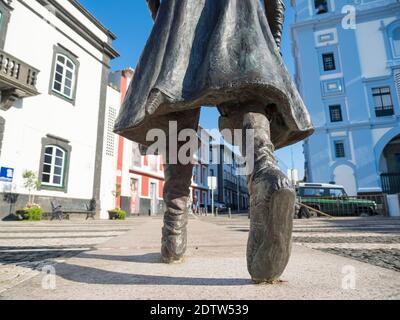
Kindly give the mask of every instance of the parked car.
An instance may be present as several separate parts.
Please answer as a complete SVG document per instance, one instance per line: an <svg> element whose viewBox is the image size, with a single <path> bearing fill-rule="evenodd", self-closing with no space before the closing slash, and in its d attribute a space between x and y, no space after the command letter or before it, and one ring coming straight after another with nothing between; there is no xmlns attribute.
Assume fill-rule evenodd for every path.
<svg viewBox="0 0 400 320"><path fill-rule="evenodd" d="M377 214L377 203L374 201L366 199L360 199L356 197L349 197L346 192L343 186L330 184L306 183L300 183L296 189L297 189L298 202L307 206L318 210L324 213L334 216L371 216ZM302 206L298 206L297 216L301 218L305 217L309 218L312 214L310 210Z"/></svg>
<svg viewBox="0 0 400 320"><path fill-rule="evenodd" d="M218 209L218 213L223 213L228 211L228 209L224 203L220 203L216 202L214 204L215 211L216 210ZM208 211L211 212L212 210L211 205L208 206Z"/></svg>

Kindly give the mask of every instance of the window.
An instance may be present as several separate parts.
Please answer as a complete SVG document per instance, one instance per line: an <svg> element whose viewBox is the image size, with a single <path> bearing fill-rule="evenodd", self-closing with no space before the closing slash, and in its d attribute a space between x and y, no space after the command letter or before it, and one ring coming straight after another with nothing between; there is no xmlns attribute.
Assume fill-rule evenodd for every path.
<svg viewBox="0 0 400 320"><path fill-rule="evenodd" d="M3 49L7 33L9 21L10 21L10 17L12 9L10 3L10 1L0 1L0 49Z"/></svg>
<svg viewBox="0 0 400 320"><path fill-rule="evenodd" d="M69 161L72 148L68 141L62 138L50 135L48 135L44 138L42 138L42 146L39 170L39 176L41 180L41 185L40 189L52 190L64 192L67 192L68 185Z"/></svg>
<svg viewBox="0 0 400 320"><path fill-rule="evenodd" d="M197 164L195 167L195 182L196 184L200 184L200 177L199 168Z"/></svg>
<svg viewBox="0 0 400 320"><path fill-rule="evenodd" d="M329 106L330 116L331 122L339 122L343 121L342 113L341 109L341 105L331 105L333 106Z"/></svg>
<svg viewBox="0 0 400 320"><path fill-rule="evenodd" d="M52 186L59 187L63 187L65 166L66 152L60 148L56 146L50 146L45 146L45 151L42 172L42 184Z"/></svg>
<svg viewBox="0 0 400 320"><path fill-rule="evenodd" d="M390 87L382 87L378 88L373 88L372 91L375 107L375 113L377 117L389 116L394 115L394 111L392 98L391 96Z"/></svg>
<svg viewBox="0 0 400 320"><path fill-rule="evenodd" d="M150 156L149 157L149 161L150 165L149 166L151 171L156 172L158 171L158 156L152 155Z"/></svg>
<svg viewBox="0 0 400 320"><path fill-rule="evenodd" d="M326 53L322 55L323 63L324 72L325 71L331 71L336 70L336 67L334 53Z"/></svg>
<svg viewBox="0 0 400 320"><path fill-rule="evenodd" d="M135 143L132 143L132 154L131 169L135 167L141 167L142 163L142 156L140 151L139 144ZM114 145L113 146L114 148Z"/></svg>
<svg viewBox="0 0 400 320"><path fill-rule="evenodd" d="M334 188L330 189L329 190L329 196L338 198L341 197L346 197L347 195L344 189Z"/></svg>
<svg viewBox="0 0 400 320"><path fill-rule="evenodd" d="M328 0L314 0L315 12L318 16L318 14L323 14L328 12Z"/></svg>
<svg viewBox="0 0 400 320"><path fill-rule="evenodd" d="M79 66L79 62L75 56L67 50L60 46L54 46L54 54L52 71L52 75L50 85L49 93L54 94L72 103L75 102L77 78Z"/></svg>
<svg viewBox="0 0 400 320"><path fill-rule="evenodd" d="M53 82L53 90L58 93L72 100L73 94L73 88L74 80L75 66L73 62L67 57L63 55L56 55L56 61L55 70Z"/></svg>
<svg viewBox="0 0 400 320"><path fill-rule="evenodd" d="M335 144L335 154L336 158L345 158L345 150L344 143L341 141L336 141Z"/></svg>
<svg viewBox="0 0 400 320"><path fill-rule="evenodd" d="M393 35L393 52L395 57L400 57L400 27L397 27L393 32L392 37Z"/></svg>

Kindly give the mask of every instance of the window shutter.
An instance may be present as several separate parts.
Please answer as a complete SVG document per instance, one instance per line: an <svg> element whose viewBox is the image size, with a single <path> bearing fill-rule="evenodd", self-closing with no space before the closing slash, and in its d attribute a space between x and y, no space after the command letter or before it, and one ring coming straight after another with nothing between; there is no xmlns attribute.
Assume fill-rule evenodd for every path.
<svg viewBox="0 0 400 320"><path fill-rule="evenodd" d="M399 103L400 103L400 69L396 69L394 72L394 76L396 89Z"/></svg>
<svg viewBox="0 0 400 320"><path fill-rule="evenodd" d="M115 135L113 131L116 117L116 109L111 107L110 107L108 112L108 116L107 123L108 121L107 130L106 150L106 155L109 156L114 156L115 144Z"/></svg>

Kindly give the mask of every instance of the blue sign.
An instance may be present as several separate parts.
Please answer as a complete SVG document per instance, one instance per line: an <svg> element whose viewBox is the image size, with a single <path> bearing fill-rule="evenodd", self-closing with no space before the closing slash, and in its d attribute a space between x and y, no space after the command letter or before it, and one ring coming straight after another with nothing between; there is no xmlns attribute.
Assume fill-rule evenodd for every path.
<svg viewBox="0 0 400 320"><path fill-rule="evenodd" d="M7 182L11 182L13 181L14 173L14 169L12 168L1 167L0 174L0 181Z"/></svg>

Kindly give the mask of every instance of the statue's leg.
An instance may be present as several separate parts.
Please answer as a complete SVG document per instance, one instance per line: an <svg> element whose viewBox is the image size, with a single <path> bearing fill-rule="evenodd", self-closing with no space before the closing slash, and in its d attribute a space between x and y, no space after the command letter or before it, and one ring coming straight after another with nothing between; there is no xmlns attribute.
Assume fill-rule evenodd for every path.
<svg viewBox="0 0 400 320"><path fill-rule="evenodd" d="M287 178L279 169L274 153L274 147L271 140L270 125L267 115L258 108L243 107L233 108L234 112L230 113L228 108L225 120L232 124L232 128L238 128L242 125L244 135L247 129L254 129L254 151L246 155L247 161L253 161L254 155L254 168L248 176L248 184L250 195L250 230L247 251L248 270L253 280L258 283L276 281L282 275L288 263L291 251L291 243L293 224L293 217L295 209L295 193ZM242 153L246 148L241 145Z"/></svg>
<svg viewBox="0 0 400 320"><path fill-rule="evenodd" d="M163 262L168 263L180 262L182 259L186 251L187 241L187 233L188 211L187 205L190 193L190 188L193 171L193 165L169 164L164 164L165 174L164 199L167 210L164 215L164 226L162 232L162 256Z"/></svg>
<svg viewBox="0 0 400 320"><path fill-rule="evenodd" d="M183 130L190 129L197 131L200 109L195 110L191 110L175 113L169 115L169 121L177 121L177 132L168 132L167 153L164 157L164 172L165 178L164 191L163 195L166 208L164 215L164 225L162 231L162 246L161 251L162 257L162 261L166 263L176 263L181 262L186 251L187 243L188 203L193 172L193 163L182 164L178 158L172 161L169 153L173 150L179 151L180 147L187 142L177 142L177 134ZM170 148L171 141L175 141L177 148Z"/></svg>

